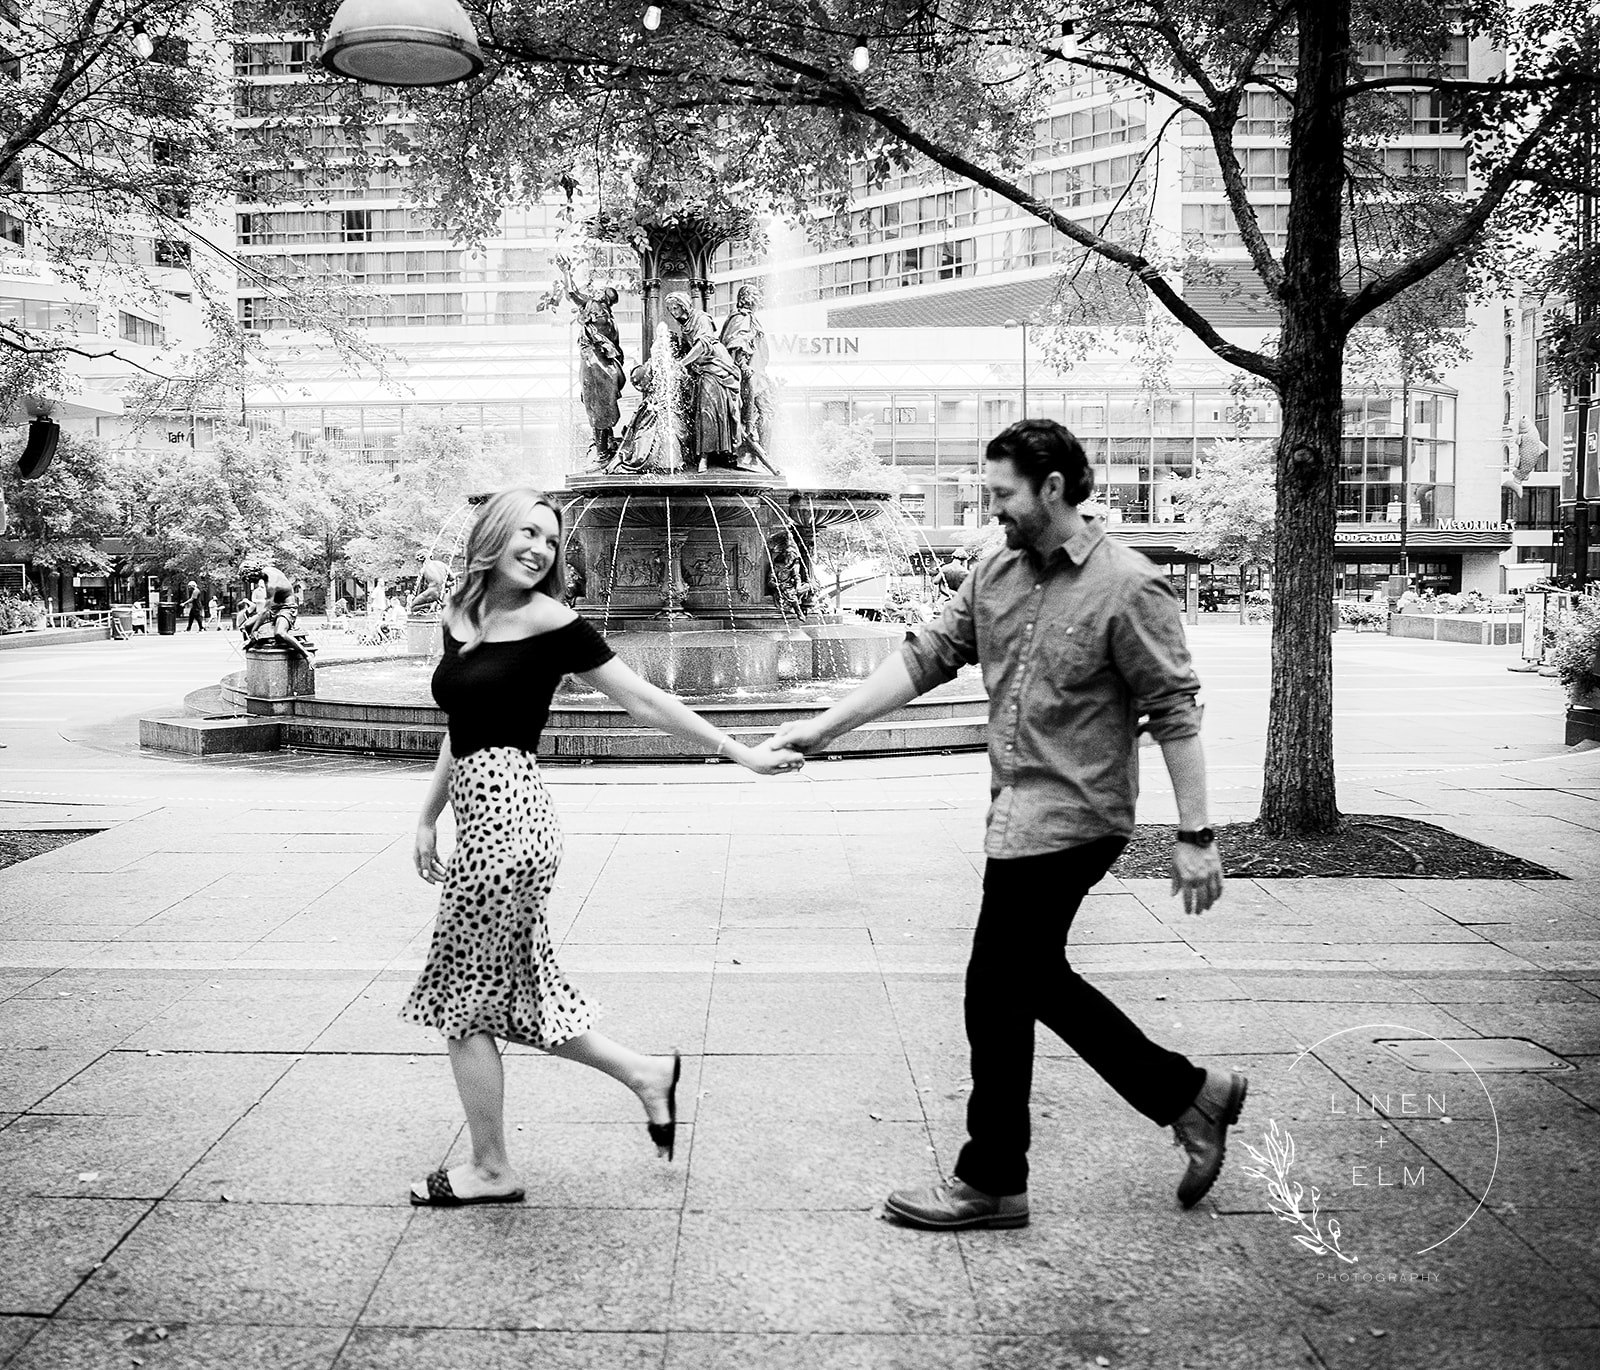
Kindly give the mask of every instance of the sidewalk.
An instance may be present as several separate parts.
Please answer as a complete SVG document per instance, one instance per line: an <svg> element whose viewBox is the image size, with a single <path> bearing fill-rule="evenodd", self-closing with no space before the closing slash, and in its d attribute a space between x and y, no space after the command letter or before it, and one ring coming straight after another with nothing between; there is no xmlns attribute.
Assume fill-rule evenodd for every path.
<svg viewBox="0 0 1600 1370"><path fill-rule="evenodd" d="M1372 722L1343 722L1342 807L1423 817L1557 868L1571 879L1545 882L1238 881L1203 919L1187 919L1158 882L1109 879L1091 895L1074 931L1074 962L1166 1045L1251 1074L1251 1094L1221 1181L1193 1213L1176 1207L1180 1154L1045 1032L1036 1077L1031 1227L1017 1232L934 1236L895 1228L875 1216L886 1189L947 1174L960 1142L967 1081L960 976L978 897L985 776L981 757L813 764L804 776L763 784L727 767L550 771L568 848L552 913L564 968L603 1007L601 1030L644 1049L685 1051L684 1130L674 1165L657 1162L631 1095L578 1066L515 1048L507 1064L513 1147L533 1187L520 1209L412 1211L406 1187L465 1144L441 1044L394 1016L425 951L436 893L410 873L409 832L425 770L305 758L188 770L97 750L93 729L8 750L5 814L112 814L118 825L0 875L0 1363L29 1367L564 1367L1591 1366L1600 1322L1599 1197L1587 1181L1600 1094L1600 753L1554 753L1507 725L1493 742L1475 707L1429 722L1421 695ZM1317 1185L1355 1263L1299 1245L1244 1168L1270 1123L1294 1134L1297 1176ZM1413 1071L1377 1041L1526 1037L1576 1069L1480 1076ZM1218 821L1254 811L1248 698L1230 706L1222 660L1210 669ZM1142 820L1170 819L1170 793L1149 767ZM1369 645L1393 685L1416 649ZM1427 1181L1367 1188L1378 1166ZM1463 691L1499 684L1462 668Z"/></svg>

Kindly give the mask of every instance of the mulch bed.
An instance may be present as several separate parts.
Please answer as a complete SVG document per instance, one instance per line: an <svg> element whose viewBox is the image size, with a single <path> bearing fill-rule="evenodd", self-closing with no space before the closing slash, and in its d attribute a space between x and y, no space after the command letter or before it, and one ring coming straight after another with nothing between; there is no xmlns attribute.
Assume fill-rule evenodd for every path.
<svg viewBox="0 0 1600 1370"><path fill-rule="evenodd" d="M1262 832L1254 821L1220 826L1216 831L1226 876L1246 878L1350 877L1519 880L1564 879L1558 872L1416 819L1382 815L1365 815L1346 818L1337 832L1313 837L1275 837ZM1112 874L1128 878L1167 878L1173 831L1170 826L1142 826L1114 867Z"/></svg>
<svg viewBox="0 0 1600 1370"><path fill-rule="evenodd" d="M22 862L95 834L100 829L64 830L0 830L0 869Z"/></svg>

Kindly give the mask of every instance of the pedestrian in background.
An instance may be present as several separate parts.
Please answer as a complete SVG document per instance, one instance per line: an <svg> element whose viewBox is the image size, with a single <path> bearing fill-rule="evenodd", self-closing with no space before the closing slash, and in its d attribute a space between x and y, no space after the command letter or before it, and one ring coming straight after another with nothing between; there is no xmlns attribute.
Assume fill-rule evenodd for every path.
<svg viewBox="0 0 1600 1370"><path fill-rule="evenodd" d="M1171 854L1172 890L1195 915L1220 898L1224 880L1208 819L1197 680L1184 641L1180 605L1160 570L1139 553L1107 539L1101 521L1085 521L1077 508L1093 490L1093 471L1077 438L1052 420L1022 420L987 444L985 481L1007 548L976 564L937 623L911 638L856 690L814 719L779 728L773 742L805 752L825 749L836 737L903 705L973 663L981 664L990 703L989 746L992 774L982 901L966 978L965 1018L972 1058L967 1140L948 1184L891 1192L885 1208L899 1222L926 1229L1017 1228L1029 1222L1027 1180L1035 1022L1043 1022L1150 1121L1173 1130L1190 1158L1177 1197L1188 1208L1209 1190L1223 1164L1226 1129L1238 1119L1248 1083L1242 1074L1203 1068L1151 1042L1110 1000L1079 977L1066 960L1067 933L1085 895L1108 871L1134 832L1139 731L1148 730L1161 747L1177 800L1179 824Z"/></svg>
<svg viewBox="0 0 1600 1370"><path fill-rule="evenodd" d="M187 587L187 596L181 607L187 612L185 633L197 627L203 632L205 628L204 606L200 590L195 580L189 580Z"/></svg>
<svg viewBox="0 0 1600 1370"><path fill-rule="evenodd" d="M561 514L547 496L530 488L503 490L486 503L467 541L465 574L442 614L444 655L432 678L432 694L449 721L417 827L414 857L419 876L444 885L426 966L401 1011L405 1019L443 1032L471 1137L471 1159L433 1172L411 1189L416 1206L519 1202L526 1196L505 1145L503 1064L496 1040L519 1042L600 1070L633 1090L646 1111L648 1135L668 1160L674 1155L679 1057L643 1055L594 1031L594 1010L555 962L545 911L563 849L558 823L535 756L554 692L567 674L578 674L646 724L704 745L762 775L798 769L803 758L771 747L747 748L621 663L597 630L564 603ZM456 817L456 851L447 863L438 853L436 824L447 802Z"/></svg>

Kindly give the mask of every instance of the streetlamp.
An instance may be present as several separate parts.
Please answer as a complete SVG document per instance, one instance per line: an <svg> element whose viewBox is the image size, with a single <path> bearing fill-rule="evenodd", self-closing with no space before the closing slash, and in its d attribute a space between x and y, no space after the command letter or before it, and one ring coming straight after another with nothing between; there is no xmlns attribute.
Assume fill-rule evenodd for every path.
<svg viewBox="0 0 1600 1370"><path fill-rule="evenodd" d="M1006 329L1021 329L1021 360L1022 364L1021 397L1021 417L1025 419L1028 413L1028 320L1007 319L1003 324Z"/></svg>
<svg viewBox="0 0 1600 1370"><path fill-rule="evenodd" d="M484 56L471 22L457 0L344 0L334 17L318 60L335 74L370 84L411 87L448 85L475 76L485 68Z"/></svg>

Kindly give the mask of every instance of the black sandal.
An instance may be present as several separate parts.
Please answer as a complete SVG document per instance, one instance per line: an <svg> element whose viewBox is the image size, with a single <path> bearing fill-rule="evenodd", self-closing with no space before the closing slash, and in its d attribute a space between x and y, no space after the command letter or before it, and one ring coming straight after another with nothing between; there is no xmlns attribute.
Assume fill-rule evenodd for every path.
<svg viewBox="0 0 1600 1370"><path fill-rule="evenodd" d="M673 1072L667 1098L669 1121L663 1124L647 1122L648 1135L659 1150L665 1150L665 1160L672 1161L674 1156L677 1115L676 1092L681 1076L682 1061L680 1052L673 1051Z"/></svg>
<svg viewBox="0 0 1600 1370"><path fill-rule="evenodd" d="M487 1194L465 1198L456 1195L451 1185L447 1171L442 1168L426 1176L428 1194L426 1198L419 1197L413 1188L409 1193L411 1206L453 1207L483 1204L503 1204L524 1202L525 1192L522 1188L496 1194Z"/></svg>

